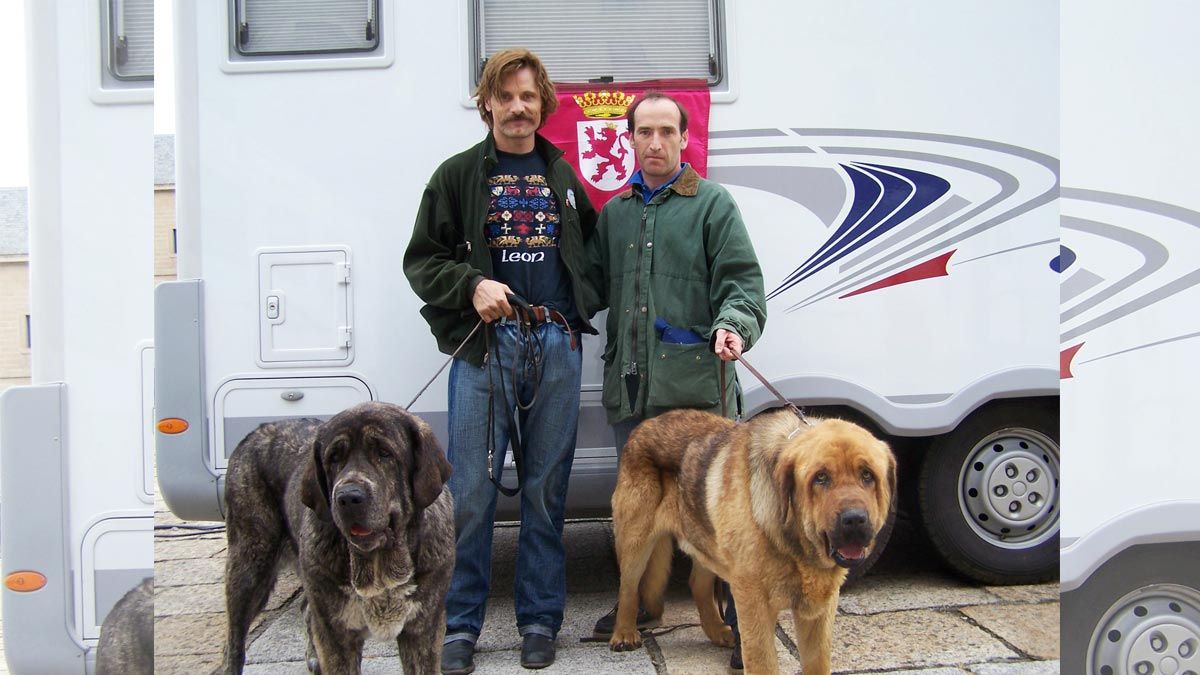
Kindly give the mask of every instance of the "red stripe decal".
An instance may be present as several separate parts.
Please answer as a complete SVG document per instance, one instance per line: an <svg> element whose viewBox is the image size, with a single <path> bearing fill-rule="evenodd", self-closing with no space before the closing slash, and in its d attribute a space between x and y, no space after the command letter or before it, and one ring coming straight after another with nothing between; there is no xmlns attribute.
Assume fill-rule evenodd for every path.
<svg viewBox="0 0 1200 675"><path fill-rule="evenodd" d="M855 290L838 298L842 299L892 286L924 279L934 278L948 275L947 265L950 257L956 252L956 248L937 257L887 277L862 288Z"/></svg>
<svg viewBox="0 0 1200 675"><path fill-rule="evenodd" d="M1060 379L1069 379L1073 378L1073 374L1071 368L1072 361L1076 354L1085 343L1080 344L1070 347L1060 352Z"/></svg>

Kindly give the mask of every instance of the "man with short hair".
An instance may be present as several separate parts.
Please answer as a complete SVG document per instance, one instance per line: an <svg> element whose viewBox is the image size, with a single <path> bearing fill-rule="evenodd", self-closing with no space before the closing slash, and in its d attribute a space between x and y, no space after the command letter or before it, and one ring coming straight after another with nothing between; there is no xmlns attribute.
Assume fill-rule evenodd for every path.
<svg viewBox="0 0 1200 675"><path fill-rule="evenodd" d="M596 333L582 311L591 292L583 282L586 260L585 243L593 234L596 214L571 166L562 159L562 152L536 133L557 105L554 88L539 58L526 49L509 49L489 57L477 90L477 107L490 132L482 142L442 163L427 184L403 266L414 291L426 304L422 311L443 353L452 354L463 344L449 372L449 457L457 528L455 572L447 599L447 627L442 657L442 673L472 673L474 647L482 628L489 587L493 524L500 471L510 437L520 452L521 518L515 586L516 619L522 639L521 664L529 669L551 665L565 605L565 555L562 538L566 493L575 449L580 393L581 359L580 332ZM508 294L523 297L534 309L515 313ZM490 324L467 339L477 319Z"/></svg>
<svg viewBox="0 0 1200 675"><path fill-rule="evenodd" d="M589 278L598 295L590 313L609 307L602 400L620 452L634 427L643 420L677 408L698 408L721 414L736 415L740 398L734 368L730 367L725 390L720 392L720 364L737 358L759 338L766 322L766 301L761 270L738 208L724 187L702 178L680 158L688 143L687 112L672 96L649 91L637 99L627 113L632 146L641 168L632 176L629 189L606 203L590 246ZM596 637L611 636L616 609L596 622ZM639 608L638 627L657 626L657 619Z"/></svg>

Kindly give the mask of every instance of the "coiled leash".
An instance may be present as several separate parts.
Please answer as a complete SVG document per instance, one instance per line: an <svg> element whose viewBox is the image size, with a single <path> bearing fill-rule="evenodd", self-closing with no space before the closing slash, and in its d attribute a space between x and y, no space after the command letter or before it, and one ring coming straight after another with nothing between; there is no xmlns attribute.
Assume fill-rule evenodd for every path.
<svg viewBox="0 0 1200 675"><path fill-rule="evenodd" d="M487 457L488 478L502 494L512 497L520 492L523 480L523 458L526 447L526 440L521 434L513 413L514 406L521 411L528 411L536 403L543 373L542 367L543 347L540 337L535 329L536 311L526 300L515 294L507 294L507 300L516 312L516 346L517 352L511 365L511 380L515 402L509 403L505 378L505 369L501 361L501 350L496 331L497 323L489 324L485 333L485 366L488 376ZM495 470L496 386L488 359L492 358L493 346L496 371L499 375L500 394L507 420L509 432L509 444L512 449L517 475L517 485L511 488L503 485ZM533 383L533 394L528 402L521 402L517 386L522 379Z"/></svg>
<svg viewBox="0 0 1200 675"><path fill-rule="evenodd" d="M507 300L516 312L517 347L518 353L511 366L511 376L515 401L509 405L503 365L501 361L499 341L495 333L498 322L487 324L484 332L485 348L484 366L488 371L487 465L488 477L504 495L512 497L520 492L523 473L523 459L525 440L521 436L513 415L513 406L522 411L530 410L538 398L542 376L543 344L534 328L547 317L560 321L568 332L572 350L576 349L576 338L561 314L534 307L518 295L508 293ZM509 437L517 470L518 482L515 488L505 487L495 475L495 383L488 361L495 358L496 369L499 374L501 394L510 432ZM485 323L481 318L454 351L404 408L408 411L460 352ZM516 389L517 384L523 378L533 383L533 394L528 402L522 402Z"/></svg>

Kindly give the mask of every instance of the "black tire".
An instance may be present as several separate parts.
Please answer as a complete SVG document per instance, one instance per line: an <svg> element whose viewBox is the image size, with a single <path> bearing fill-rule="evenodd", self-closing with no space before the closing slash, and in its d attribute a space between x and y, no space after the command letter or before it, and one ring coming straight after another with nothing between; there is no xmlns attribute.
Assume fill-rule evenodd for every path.
<svg viewBox="0 0 1200 675"><path fill-rule="evenodd" d="M954 570L974 580L992 584L1013 584L1046 581L1058 578L1059 532L1059 422L1057 401L1051 398L1022 401L999 401L975 411L953 431L934 440L922 463L918 486L918 498L924 527L940 556Z"/></svg>
<svg viewBox="0 0 1200 675"><path fill-rule="evenodd" d="M1061 672L1087 675L1138 674L1141 661L1150 660L1151 672L1200 673L1200 541L1135 546L1121 552L1103 564L1078 588L1063 594L1061 602ZM1162 668L1164 658L1171 658L1173 670ZM1157 637L1161 641L1152 646L1150 641Z"/></svg>

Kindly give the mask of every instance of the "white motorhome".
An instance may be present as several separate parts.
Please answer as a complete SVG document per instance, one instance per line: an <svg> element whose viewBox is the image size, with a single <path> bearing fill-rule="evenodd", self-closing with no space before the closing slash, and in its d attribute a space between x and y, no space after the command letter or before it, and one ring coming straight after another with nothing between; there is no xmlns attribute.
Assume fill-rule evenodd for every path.
<svg viewBox="0 0 1200 675"><path fill-rule="evenodd" d="M152 330L152 17L150 0L111 2L28 2L26 11L30 136L30 288L32 315L32 385L6 390L0 400L0 462L3 466L3 621L6 661L11 673L90 673L101 624L112 605L141 580L153 574L153 458L151 424Z"/></svg>
<svg viewBox="0 0 1200 675"><path fill-rule="evenodd" d="M298 416L326 416L363 399L406 403L442 361L400 268L423 185L439 162L485 135L470 96L483 58L505 46L524 45L539 53L559 81L702 78L711 88L709 176L727 185L740 205L759 254L770 296L767 332L748 357L789 399L819 412L853 415L892 437L905 453L901 481L918 494L923 518L941 554L960 572L994 583L1056 578L1058 567L1058 369L1055 361L1058 150L1058 14L1056 5L1033 0L1010 3L811 3L708 0L539 3L535 11L515 0L464 0L436 3L223 0L181 3L175 8L178 281L160 286L156 298L156 419L173 421L175 432L157 435L158 475L163 496L175 514L191 519L220 519L226 458L242 437L262 421ZM568 508L574 516L607 513L616 456L600 404L601 342L587 338L579 438ZM446 389L442 378L412 408L444 433ZM761 385L742 372L748 415L778 404Z"/></svg>
<svg viewBox="0 0 1200 675"><path fill-rule="evenodd" d="M1192 378L1200 361L1200 321L1195 310L1200 300L1200 198L1192 152L1200 152L1193 111L1200 102L1200 50L1189 27L1200 21L1200 7L1189 4L1068 1L1063 3L1063 52L1062 325L1062 440L1066 449L1062 553L1062 672L1095 674L1200 673L1200 462L1192 427L1200 399Z"/></svg>

